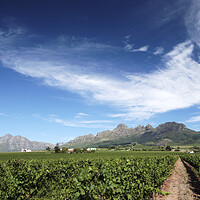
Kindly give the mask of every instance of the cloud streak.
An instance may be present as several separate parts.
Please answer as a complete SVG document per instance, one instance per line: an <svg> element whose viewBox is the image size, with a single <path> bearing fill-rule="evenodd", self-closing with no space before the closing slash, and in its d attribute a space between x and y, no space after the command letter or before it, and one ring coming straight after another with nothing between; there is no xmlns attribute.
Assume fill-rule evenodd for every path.
<svg viewBox="0 0 200 200"><path fill-rule="evenodd" d="M157 47L153 53L155 55L159 55L164 53L164 48L160 47Z"/></svg>
<svg viewBox="0 0 200 200"><path fill-rule="evenodd" d="M190 6L186 14L185 21L186 27L189 35L191 39L192 40L198 44L200 46L200 14L200 1L196 0L192 0L189 2L191 2Z"/></svg>
<svg viewBox="0 0 200 200"><path fill-rule="evenodd" d="M108 123L112 123L112 121L108 120L95 120L79 121L74 121L66 120L58 118L48 118L50 119L46 119L48 120L46 121L53 122L66 126L70 127L74 127L91 128L107 128L111 126L107 126L104 124ZM105 125L102 125L103 124Z"/></svg>
<svg viewBox="0 0 200 200"><path fill-rule="evenodd" d="M84 113L79 113L72 119L63 119L59 117L56 115L52 114L45 117L40 114L32 114L32 117L37 118L43 121L60 124L69 127L74 127L91 128L107 128L112 127L109 125L113 123L113 121L109 120L84 120L79 118L84 117L88 117L88 114ZM105 125L106 124L108 125Z"/></svg>
<svg viewBox="0 0 200 200"><path fill-rule="evenodd" d="M0 116L7 116L3 113L0 113Z"/></svg>
<svg viewBox="0 0 200 200"><path fill-rule="evenodd" d="M149 47L148 45L143 46L139 48L132 48L135 46L132 44L128 44L130 43L125 42L124 50L128 52L147 52Z"/></svg>
<svg viewBox="0 0 200 200"><path fill-rule="evenodd" d="M113 76L96 72L92 72L81 65L74 65L69 62L68 58L64 57L66 48L62 46L52 48L48 48L48 46L15 48L10 45L3 45L0 50L0 59L3 65L16 71L26 76L36 78L45 85L55 87L76 93L91 101L98 103L110 105L113 108L121 111L111 117L121 117L127 120L140 119L147 119L155 114L189 107L200 103L200 86L199 84L200 64L193 59L193 54L194 44L190 41L186 41L175 46L173 50L166 54L163 59L162 68L147 74L127 74L117 78ZM83 58L82 52L91 50L91 44L86 45L80 42L76 46L76 50ZM52 118L52 121L68 126L76 126L77 124L60 119ZM113 49L102 44L96 44L92 43L93 48L103 52L106 49ZM106 123L106 121L81 121L79 125L95 123ZM147 51L149 46L143 46L139 51ZM9 40L9 35L1 34L5 37ZM16 38L22 32L15 34Z"/></svg>
<svg viewBox="0 0 200 200"><path fill-rule="evenodd" d="M200 115L198 116L196 116L192 117L185 122L200 122Z"/></svg>
<svg viewBox="0 0 200 200"><path fill-rule="evenodd" d="M75 117L75 118L79 118L88 116L90 114L82 113L78 113Z"/></svg>

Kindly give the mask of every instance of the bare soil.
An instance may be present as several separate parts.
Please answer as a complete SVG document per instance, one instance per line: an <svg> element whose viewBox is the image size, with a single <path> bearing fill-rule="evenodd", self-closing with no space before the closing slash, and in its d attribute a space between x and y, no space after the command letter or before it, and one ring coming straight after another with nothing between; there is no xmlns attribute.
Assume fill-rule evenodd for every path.
<svg viewBox="0 0 200 200"><path fill-rule="evenodd" d="M189 164L185 162L182 162L180 158L179 158L175 164L175 169L172 171L172 175L166 179L160 189L165 192L170 192L170 194L165 196L157 194L156 195L155 199L158 200L200 200L200 180L197 175Z"/></svg>

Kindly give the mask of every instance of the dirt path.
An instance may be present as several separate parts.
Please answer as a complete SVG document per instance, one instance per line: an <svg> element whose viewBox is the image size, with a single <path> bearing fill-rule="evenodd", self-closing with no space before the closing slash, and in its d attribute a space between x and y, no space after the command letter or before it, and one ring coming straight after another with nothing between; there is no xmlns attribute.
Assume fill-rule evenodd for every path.
<svg viewBox="0 0 200 200"><path fill-rule="evenodd" d="M170 192L170 194L165 196L160 195L156 195L156 200L200 200L200 181L196 178L195 174L190 168L190 167L183 163L180 158L179 158L175 164L175 170L173 170L173 174L168 178L167 179L161 187L161 190L165 192Z"/></svg>

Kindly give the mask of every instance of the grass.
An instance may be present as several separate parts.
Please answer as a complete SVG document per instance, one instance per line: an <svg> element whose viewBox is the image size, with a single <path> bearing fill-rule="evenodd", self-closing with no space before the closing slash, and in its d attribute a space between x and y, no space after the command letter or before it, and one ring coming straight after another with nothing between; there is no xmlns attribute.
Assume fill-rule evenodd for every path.
<svg viewBox="0 0 200 200"><path fill-rule="evenodd" d="M158 146L152 146L148 145L150 146L140 144L136 144L133 148L136 149L147 149L158 148Z"/></svg>
<svg viewBox="0 0 200 200"><path fill-rule="evenodd" d="M56 154L53 152L20 152L4 153L0 153L0 160L18 159L31 160L31 159L38 160L53 160L62 158L63 159L75 158L76 159L84 159L103 158L112 158L127 157L131 156L132 157L138 157L157 156L161 156L169 154L173 154L175 152L157 151L113 151L103 150L99 150L94 153L76 154L71 154L65 153L67 154L60 153Z"/></svg>
<svg viewBox="0 0 200 200"><path fill-rule="evenodd" d="M187 150L188 150L193 147L196 146L200 147L200 144L195 144L187 145L183 145L173 144L172 147L175 148L180 147L180 149Z"/></svg>

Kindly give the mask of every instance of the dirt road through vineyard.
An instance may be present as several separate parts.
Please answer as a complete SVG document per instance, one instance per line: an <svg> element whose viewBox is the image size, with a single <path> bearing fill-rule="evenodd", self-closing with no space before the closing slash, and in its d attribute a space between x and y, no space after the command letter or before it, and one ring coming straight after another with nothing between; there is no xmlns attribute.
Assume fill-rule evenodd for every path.
<svg viewBox="0 0 200 200"><path fill-rule="evenodd" d="M168 178L165 181L161 187L161 190L165 192L170 192L170 194L165 196L160 195L156 195L156 200L200 200L200 182L193 171L191 169L188 165L182 162L180 158L179 158L175 164L175 170L173 170L173 174Z"/></svg>

